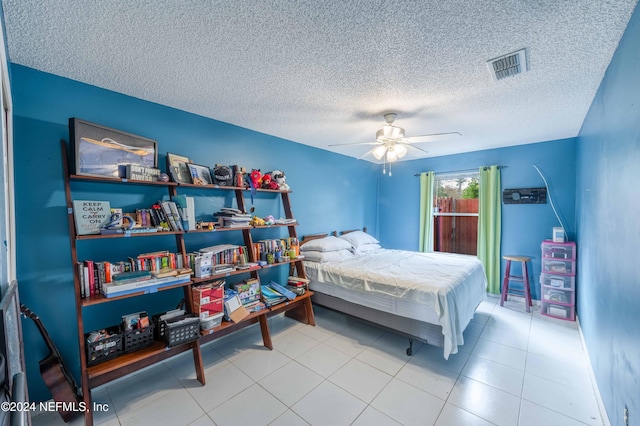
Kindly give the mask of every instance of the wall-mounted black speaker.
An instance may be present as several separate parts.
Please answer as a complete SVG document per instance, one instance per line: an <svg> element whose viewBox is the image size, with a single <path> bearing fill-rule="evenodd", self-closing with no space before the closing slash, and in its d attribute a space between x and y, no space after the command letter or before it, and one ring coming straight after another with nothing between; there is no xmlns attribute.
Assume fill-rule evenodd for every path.
<svg viewBox="0 0 640 426"><path fill-rule="evenodd" d="M540 188L531 188L509 189L503 189L503 204L542 204L547 203L547 191L545 187Z"/></svg>

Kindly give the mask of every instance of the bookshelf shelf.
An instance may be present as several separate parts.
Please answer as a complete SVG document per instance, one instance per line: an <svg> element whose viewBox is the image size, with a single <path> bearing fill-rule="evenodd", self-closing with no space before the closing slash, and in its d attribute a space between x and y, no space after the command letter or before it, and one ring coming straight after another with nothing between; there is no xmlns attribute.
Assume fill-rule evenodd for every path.
<svg viewBox="0 0 640 426"><path fill-rule="evenodd" d="M146 291L142 290L141 291L125 295L113 297L108 298L100 294L96 294L82 299L82 305L83 307L95 305L105 303L109 303L113 301L125 299L135 297L141 296L145 294L150 294ZM154 291L163 291L182 287L186 287L190 286L193 282L187 282L158 288L158 289Z"/></svg>
<svg viewBox="0 0 640 426"><path fill-rule="evenodd" d="M139 185L163 186L168 187L173 186L177 186L178 184L174 182L148 181L104 177L95 176L79 175L72 174L68 176L69 180L77 181L96 182L119 184Z"/></svg>
<svg viewBox="0 0 640 426"><path fill-rule="evenodd" d="M79 241L84 240L107 239L119 238L142 237L150 237L172 235L180 235L185 233L181 231L163 231L161 232L136 232L132 233L112 234L100 234L78 235L74 238Z"/></svg>

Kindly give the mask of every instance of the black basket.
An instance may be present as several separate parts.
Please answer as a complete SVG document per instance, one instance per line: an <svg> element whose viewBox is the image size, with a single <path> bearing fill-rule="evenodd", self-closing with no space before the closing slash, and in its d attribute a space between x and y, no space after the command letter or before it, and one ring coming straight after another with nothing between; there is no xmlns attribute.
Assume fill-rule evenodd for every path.
<svg viewBox="0 0 640 426"><path fill-rule="evenodd" d="M115 358L123 353L123 337L118 326L114 326L106 329L110 336L93 342L86 342L87 361L87 365L90 366ZM86 341L90 333L84 335Z"/></svg>
<svg viewBox="0 0 640 426"><path fill-rule="evenodd" d="M135 351L149 346L153 344L154 340L154 324L150 322L149 326L142 329L136 329L129 331L123 331L124 341L124 352L127 353Z"/></svg>
<svg viewBox="0 0 640 426"><path fill-rule="evenodd" d="M190 314L187 314L168 319L162 322L164 329L163 337L169 347L170 347L197 340L200 336L200 321L198 316ZM190 320L185 323L178 323L186 319Z"/></svg>

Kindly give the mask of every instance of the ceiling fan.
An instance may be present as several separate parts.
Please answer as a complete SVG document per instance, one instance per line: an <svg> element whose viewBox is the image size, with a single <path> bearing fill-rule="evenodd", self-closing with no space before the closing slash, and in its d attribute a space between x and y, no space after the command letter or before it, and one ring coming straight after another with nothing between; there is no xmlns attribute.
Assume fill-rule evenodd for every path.
<svg viewBox="0 0 640 426"><path fill-rule="evenodd" d="M459 132L438 133L409 137L405 137L405 129L394 125L397 113L385 113L384 117L386 124L376 132L376 140L372 142L328 145L331 146L375 145L376 146L358 158L362 158L371 154L378 160L383 160L383 173L386 173L386 163L392 163L405 156L408 151L408 147L427 153L427 151L414 145L415 143L429 142L434 138L448 136L462 136ZM391 171L389 166L389 175L391 175Z"/></svg>

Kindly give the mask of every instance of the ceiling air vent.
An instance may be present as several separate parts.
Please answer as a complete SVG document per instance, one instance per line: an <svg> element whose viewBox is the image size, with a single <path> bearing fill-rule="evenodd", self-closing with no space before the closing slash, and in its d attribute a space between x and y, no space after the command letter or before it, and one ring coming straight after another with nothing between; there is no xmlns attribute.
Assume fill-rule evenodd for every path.
<svg viewBox="0 0 640 426"><path fill-rule="evenodd" d="M521 50L501 56L497 58L488 61L487 64L493 79L497 81L505 78L514 76L528 70L528 66L526 58L526 49L521 49Z"/></svg>

